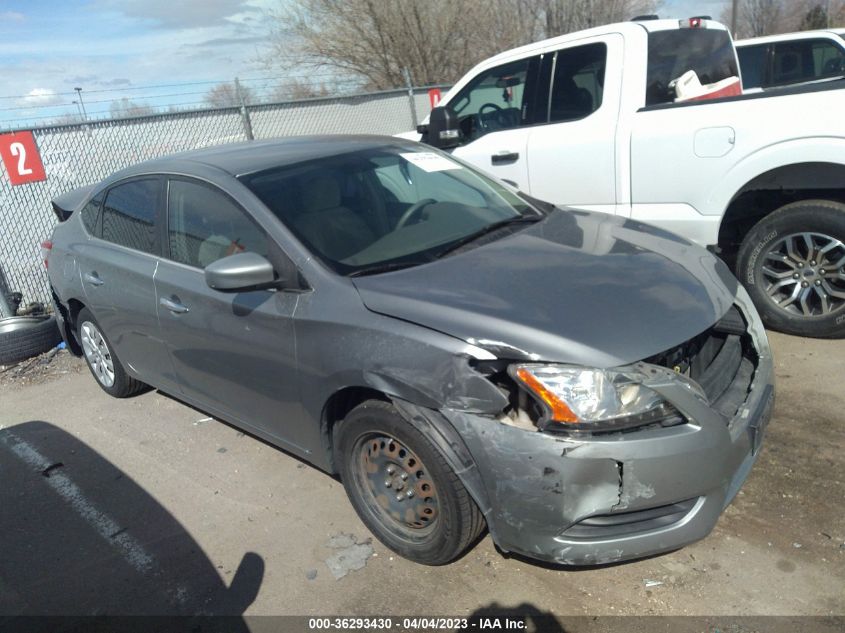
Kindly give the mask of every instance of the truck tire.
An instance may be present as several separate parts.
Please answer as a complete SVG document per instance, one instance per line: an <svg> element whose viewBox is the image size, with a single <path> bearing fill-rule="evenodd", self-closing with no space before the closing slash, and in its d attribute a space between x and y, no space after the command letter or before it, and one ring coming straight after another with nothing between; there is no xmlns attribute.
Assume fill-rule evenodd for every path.
<svg viewBox="0 0 845 633"><path fill-rule="evenodd" d="M54 348L62 339L54 316L45 317L23 316L25 317L9 317L0 319L0 365L11 365Z"/></svg>
<svg viewBox="0 0 845 633"><path fill-rule="evenodd" d="M758 222L744 239L738 253L736 273L748 291L767 327L789 334L820 338L845 338L845 204L824 200L807 200L789 204L775 211Z"/></svg>

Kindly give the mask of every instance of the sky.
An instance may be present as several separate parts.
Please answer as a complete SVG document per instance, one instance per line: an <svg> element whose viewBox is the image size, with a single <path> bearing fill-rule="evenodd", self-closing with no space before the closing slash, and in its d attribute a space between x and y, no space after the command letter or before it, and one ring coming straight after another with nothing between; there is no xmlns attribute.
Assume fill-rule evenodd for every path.
<svg viewBox="0 0 845 633"><path fill-rule="evenodd" d="M216 83L239 77L246 86L259 90L270 87L280 71L268 69L260 60L268 56L268 9L278 8L284 0L0 0L0 128L45 124L59 116L79 113L77 87L82 88L82 100L89 116L105 116L112 102L123 97L153 106L174 104L186 108L201 106L204 93ZM660 17L684 17L707 14L718 17L727 0L663 0Z"/></svg>
<svg viewBox="0 0 845 633"><path fill-rule="evenodd" d="M33 119L77 112L75 87L82 87L82 100L89 114L108 112L111 101L124 97L152 104L198 102L213 83L149 90L141 87L154 85L230 81L237 76L247 79L272 74L256 60L266 54L267 30L264 10L278 4L272 0L0 0L0 126L13 117Z"/></svg>

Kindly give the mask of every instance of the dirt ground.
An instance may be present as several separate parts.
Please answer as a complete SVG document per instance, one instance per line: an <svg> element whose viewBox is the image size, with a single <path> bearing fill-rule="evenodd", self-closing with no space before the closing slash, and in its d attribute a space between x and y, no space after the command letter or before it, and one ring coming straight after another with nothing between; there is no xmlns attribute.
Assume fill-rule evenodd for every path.
<svg viewBox="0 0 845 633"><path fill-rule="evenodd" d="M845 615L845 341L818 341L771 334L777 369L777 403L761 456L746 484L707 539L670 554L603 568L573 569L550 567L500 553L486 536L463 559L442 568L421 567L397 557L371 537L350 506L340 483L297 459L156 391L125 400L111 399L98 388L81 361L63 352L49 359L37 359L28 370L0 367L0 553L0 614L45 613L202 613L387 615L430 614L465 616L480 609L511 608L565 615Z"/></svg>

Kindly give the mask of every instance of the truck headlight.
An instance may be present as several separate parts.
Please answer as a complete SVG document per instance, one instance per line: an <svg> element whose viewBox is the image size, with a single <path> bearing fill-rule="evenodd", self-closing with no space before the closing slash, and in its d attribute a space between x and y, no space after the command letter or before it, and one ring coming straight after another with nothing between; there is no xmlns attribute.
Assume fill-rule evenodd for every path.
<svg viewBox="0 0 845 633"><path fill-rule="evenodd" d="M676 424L683 421L677 410L657 393L640 383L647 378L634 368L608 370L562 365L534 364L516 364L509 367L509 374L541 403L547 414L545 427L550 430L596 431L625 429L660 422L666 424Z"/></svg>

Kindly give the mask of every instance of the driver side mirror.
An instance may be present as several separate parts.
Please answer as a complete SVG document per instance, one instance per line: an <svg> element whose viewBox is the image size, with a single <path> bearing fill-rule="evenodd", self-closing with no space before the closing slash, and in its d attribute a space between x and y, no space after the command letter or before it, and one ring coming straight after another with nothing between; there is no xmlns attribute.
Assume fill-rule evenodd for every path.
<svg viewBox="0 0 845 633"><path fill-rule="evenodd" d="M286 288L292 283L288 278L296 270L291 261L290 264L294 271L284 271L280 276L269 260L255 252L244 252L224 257L206 266L204 270L205 281L210 288L223 292L245 292L275 288Z"/></svg>
<svg viewBox="0 0 845 633"><path fill-rule="evenodd" d="M433 108L430 115L426 133L423 138L423 142L440 149L447 149L455 147L461 144L463 137L458 121L457 114L447 105Z"/></svg>

